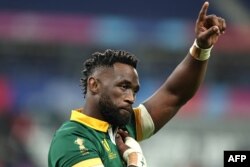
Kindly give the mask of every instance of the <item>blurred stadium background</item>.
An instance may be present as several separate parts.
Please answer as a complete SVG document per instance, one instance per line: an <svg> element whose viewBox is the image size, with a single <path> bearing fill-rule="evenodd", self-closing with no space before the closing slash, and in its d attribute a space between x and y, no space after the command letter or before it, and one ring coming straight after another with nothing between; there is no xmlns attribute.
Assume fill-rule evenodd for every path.
<svg viewBox="0 0 250 167"><path fill-rule="evenodd" d="M69 119L70 109L82 106L83 98L79 84L80 73L83 60L94 51L102 51L107 48L128 50L140 58L139 71L142 88L137 97L137 104L143 101L159 86L186 54L194 39L194 26L197 15L204 0L199 0L191 2L178 0L172 1L114 1L69 1L65 0L57 1L45 0L41 1L23 0L0 0L0 167L47 167L47 155L52 135L62 122ZM149 167L167 166L172 167L223 167L223 150L250 150L250 144L250 35L250 0L222 0L210 2L209 13L215 13L224 17L227 21L228 28L225 34L214 48L206 78L197 95L156 135L142 143Z"/></svg>

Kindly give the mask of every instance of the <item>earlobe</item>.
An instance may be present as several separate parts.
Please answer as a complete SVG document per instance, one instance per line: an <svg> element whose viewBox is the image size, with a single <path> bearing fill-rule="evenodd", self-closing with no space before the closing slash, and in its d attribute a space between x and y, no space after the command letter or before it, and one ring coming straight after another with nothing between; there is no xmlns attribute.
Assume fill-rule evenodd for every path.
<svg viewBox="0 0 250 167"><path fill-rule="evenodd" d="M93 93L93 95L98 93L99 89L99 84L97 79L93 77L89 77L88 80L87 84L88 82L88 88L91 93L92 95Z"/></svg>

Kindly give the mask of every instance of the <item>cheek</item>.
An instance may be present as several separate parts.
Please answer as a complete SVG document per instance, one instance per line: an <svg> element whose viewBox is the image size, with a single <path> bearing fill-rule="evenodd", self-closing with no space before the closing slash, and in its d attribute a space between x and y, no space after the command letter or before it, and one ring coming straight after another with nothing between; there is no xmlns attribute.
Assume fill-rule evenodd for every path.
<svg viewBox="0 0 250 167"><path fill-rule="evenodd" d="M118 104L122 101L124 96L124 92L121 92L123 91L119 88L115 88L111 90L110 90L108 94L109 94L110 98L115 103L113 104Z"/></svg>

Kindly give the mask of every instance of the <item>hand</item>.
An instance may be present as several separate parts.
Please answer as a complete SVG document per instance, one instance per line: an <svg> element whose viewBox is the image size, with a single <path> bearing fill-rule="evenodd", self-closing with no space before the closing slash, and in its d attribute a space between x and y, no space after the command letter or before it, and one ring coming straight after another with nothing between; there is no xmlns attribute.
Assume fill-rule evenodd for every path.
<svg viewBox="0 0 250 167"><path fill-rule="evenodd" d="M120 129L119 129L117 134L116 137L116 143L119 151L121 155L126 162L128 167L147 167L147 164L142 152L141 148L138 142L134 139L128 135L128 133Z"/></svg>
<svg viewBox="0 0 250 167"><path fill-rule="evenodd" d="M209 48L217 42L218 38L221 34L224 34L226 27L226 23L224 19L215 15L207 15L207 12L209 4L208 2L205 2L202 7L200 11L199 15L196 22L195 31L197 42L198 46L203 49L205 49Z"/></svg>
<svg viewBox="0 0 250 167"><path fill-rule="evenodd" d="M128 134L128 133L120 129L119 129L117 134L116 137L116 144L120 153L121 156L123 156L123 154L126 150L130 148L130 147L126 145L124 141L126 137L130 136Z"/></svg>

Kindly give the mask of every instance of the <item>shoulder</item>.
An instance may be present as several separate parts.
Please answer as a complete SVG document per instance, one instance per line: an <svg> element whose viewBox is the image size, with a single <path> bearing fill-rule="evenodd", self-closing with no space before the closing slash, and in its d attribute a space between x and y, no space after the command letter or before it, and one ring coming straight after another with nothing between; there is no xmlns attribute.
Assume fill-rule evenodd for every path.
<svg viewBox="0 0 250 167"><path fill-rule="evenodd" d="M97 157L96 153L98 149L97 150L96 145L93 141L91 135L92 135L85 126L73 121L69 121L65 123L64 123L56 132L53 138L50 146L49 155L49 164L58 164L61 166L73 166L71 165L86 159L93 157L93 158Z"/></svg>
<svg viewBox="0 0 250 167"><path fill-rule="evenodd" d="M85 129L85 127L78 123L73 121L68 121L64 123L55 133L54 138L58 138L56 137L72 134L74 134L74 132L79 131L81 131Z"/></svg>
<svg viewBox="0 0 250 167"><path fill-rule="evenodd" d="M56 147L56 146L60 147L63 145L63 146L74 145L75 140L76 140L79 138L85 138L86 140L89 139L91 140L91 136L94 135L88 129L87 127L79 123L72 121L67 121L56 131L52 140L51 147L53 146ZM61 149L63 148L59 148Z"/></svg>
<svg viewBox="0 0 250 167"><path fill-rule="evenodd" d="M155 129L153 120L152 120L151 116L148 111L146 107L142 104L141 103L138 107L134 108L135 121L137 141L138 140L140 141L146 139L153 135Z"/></svg>

